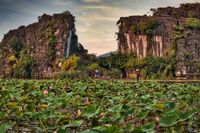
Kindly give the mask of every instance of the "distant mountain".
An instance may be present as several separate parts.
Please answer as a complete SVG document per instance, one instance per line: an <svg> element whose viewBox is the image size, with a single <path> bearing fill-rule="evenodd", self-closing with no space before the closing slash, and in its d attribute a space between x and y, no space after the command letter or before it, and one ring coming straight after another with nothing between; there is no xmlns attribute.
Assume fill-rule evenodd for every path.
<svg viewBox="0 0 200 133"><path fill-rule="evenodd" d="M111 56L111 53L113 52L107 52L109 53L105 53L97 57L99 58L103 58Z"/></svg>

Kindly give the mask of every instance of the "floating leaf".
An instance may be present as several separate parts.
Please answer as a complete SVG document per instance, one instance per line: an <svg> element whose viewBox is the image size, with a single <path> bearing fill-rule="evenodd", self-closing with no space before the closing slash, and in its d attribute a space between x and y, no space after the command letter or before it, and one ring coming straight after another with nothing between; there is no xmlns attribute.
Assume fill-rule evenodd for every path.
<svg viewBox="0 0 200 133"><path fill-rule="evenodd" d="M193 112L183 112L185 113L180 113L179 117L179 121L184 121L192 117L193 116Z"/></svg>
<svg viewBox="0 0 200 133"><path fill-rule="evenodd" d="M134 133L143 133L142 129L139 127L138 127L134 129L133 132Z"/></svg>
<svg viewBox="0 0 200 133"><path fill-rule="evenodd" d="M75 120L73 121L67 125L65 126L68 127L80 127L83 123L85 121L81 120Z"/></svg>
<svg viewBox="0 0 200 133"><path fill-rule="evenodd" d="M0 132L2 133L6 133L6 132L9 127L7 124L1 124L0 127Z"/></svg>
<svg viewBox="0 0 200 133"><path fill-rule="evenodd" d="M151 123L148 123L145 125L141 127L141 130L144 132L149 132L154 131L155 125L155 123L153 122L149 122Z"/></svg>
<svg viewBox="0 0 200 133"><path fill-rule="evenodd" d="M115 126L110 126L106 128L103 132L104 133L118 133L119 132L119 128Z"/></svg>
<svg viewBox="0 0 200 133"><path fill-rule="evenodd" d="M153 109L156 110L160 111L164 111L165 107L165 105L160 103L153 105Z"/></svg>
<svg viewBox="0 0 200 133"><path fill-rule="evenodd" d="M111 108L109 108L109 111L114 112L121 112L122 110L123 105L122 104L118 104L120 105L117 105Z"/></svg>
<svg viewBox="0 0 200 133"><path fill-rule="evenodd" d="M100 108L97 108L97 105L89 105L84 109L83 114L83 116L89 118L93 117L98 114L100 113Z"/></svg>
<svg viewBox="0 0 200 133"><path fill-rule="evenodd" d="M126 128L125 126L124 128L119 131L121 132L132 132L134 129L134 125L132 124L128 124Z"/></svg>
<svg viewBox="0 0 200 133"><path fill-rule="evenodd" d="M102 132L106 130L106 127L102 126L99 126L91 128L95 131Z"/></svg>
<svg viewBox="0 0 200 133"><path fill-rule="evenodd" d="M146 111L141 111L138 116L140 119L144 119L148 114L148 112Z"/></svg>
<svg viewBox="0 0 200 133"><path fill-rule="evenodd" d="M86 130L80 133L100 133L91 129L87 129L89 130Z"/></svg>
<svg viewBox="0 0 200 133"><path fill-rule="evenodd" d="M166 108L169 110L175 110L176 108L176 103L174 102L169 102L165 103Z"/></svg>
<svg viewBox="0 0 200 133"><path fill-rule="evenodd" d="M0 119L2 119L6 117L8 115L4 112L0 112Z"/></svg>
<svg viewBox="0 0 200 133"><path fill-rule="evenodd" d="M162 116L159 122L160 126L164 127L168 127L172 126L176 124L179 117L177 114L170 114L172 115L167 115L163 117Z"/></svg>
<svg viewBox="0 0 200 133"><path fill-rule="evenodd" d="M61 127L57 129L57 133L71 133L70 129L66 128L67 129L62 129Z"/></svg>

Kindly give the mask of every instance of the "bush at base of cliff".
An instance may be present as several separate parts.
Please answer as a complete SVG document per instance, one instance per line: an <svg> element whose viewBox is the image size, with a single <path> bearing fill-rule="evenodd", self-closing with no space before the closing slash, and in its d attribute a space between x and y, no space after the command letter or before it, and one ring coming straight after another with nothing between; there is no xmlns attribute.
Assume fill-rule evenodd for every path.
<svg viewBox="0 0 200 133"><path fill-rule="evenodd" d="M30 79L31 77L32 70L35 64L35 62L31 57L27 56L22 56L19 61L15 64L13 65L15 65L14 69L15 67L14 71L13 78L21 78Z"/></svg>
<svg viewBox="0 0 200 133"><path fill-rule="evenodd" d="M164 78L162 77L166 75L162 75L165 70L167 64L165 59L161 57L152 57L150 56L143 59L143 61L142 65L144 65L140 68L142 68L141 72L142 74L142 78L145 79L157 79Z"/></svg>
<svg viewBox="0 0 200 133"><path fill-rule="evenodd" d="M63 64L62 62L61 70L64 71L75 70L79 67L80 61L80 57L75 55L73 55L68 58L69 59L64 60Z"/></svg>
<svg viewBox="0 0 200 133"><path fill-rule="evenodd" d="M111 69L110 73L110 77L116 79L122 78L121 77L121 71L118 69Z"/></svg>
<svg viewBox="0 0 200 133"><path fill-rule="evenodd" d="M91 71L99 70L102 68L98 65L100 64L94 63L93 63L87 67L89 68L87 69L93 70Z"/></svg>

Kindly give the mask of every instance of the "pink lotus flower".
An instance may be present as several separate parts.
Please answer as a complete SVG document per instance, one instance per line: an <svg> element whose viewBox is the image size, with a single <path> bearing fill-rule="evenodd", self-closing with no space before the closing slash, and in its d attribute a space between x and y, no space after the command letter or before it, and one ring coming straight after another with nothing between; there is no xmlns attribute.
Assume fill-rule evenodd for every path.
<svg viewBox="0 0 200 133"><path fill-rule="evenodd" d="M48 95L48 90L44 90L43 93L44 95Z"/></svg>

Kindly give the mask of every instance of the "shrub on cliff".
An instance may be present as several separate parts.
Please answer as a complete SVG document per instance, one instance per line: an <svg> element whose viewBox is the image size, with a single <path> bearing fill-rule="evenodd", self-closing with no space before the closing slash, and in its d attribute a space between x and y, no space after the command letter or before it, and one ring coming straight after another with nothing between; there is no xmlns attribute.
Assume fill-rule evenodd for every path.
<svg viewBox="0 0 200 133"><path fill-rule="evenodd" d="M8 62L11 63L15 62L17 60L15 56L16 55L12 55L8 58Z"/></svg>
<svg viewBox="0 0 200 133"><path fill-rule="evenodd" d="M13 55L14 53L17 58L18 58L19 55L21 50L22 50L23 46L22 42L18 39L20 38L15 37L13 39L12 37L11 44L11 49L13 53Z"/></svg>
<svg viewBox="0 0 200 133"><path fill-rule="evenodd" d="M152 34L154 29L160 25L160 23L154 19L152 18L150 18L145 21L141 22L138 24L133 24L131 27L131 31L135 34L139 33L137 32L142 32L140 33L150 35Z"/></svg>
<svg viewBox="0 0 200 133"><path fill-rule="evenodd" d="M200 29L200 20L196 18L187 18L186 23L185 22L186 27L193 29Z"/></svg>
<svg viewBox="0 0 200 133"><path fill-rule="evenodd" d="M131 31L136 34L138 32L138 28L136 24L133 24L131 27Z"/></svg>
<svg viewBox="0 0 200 133"><path fill-rule="evenodd" d="M62 62L61 70L63 71L76 70L78 67L80 63L80 57L76 56L77 55L73 55L68 58L69 59L64 60L63 64Z"/></svg>
<svg viewBox="0 0 200 133"><path fill-rule="evenodd" d="M14 66L14 73L13 77L16 78L22 78L29 79L31 78L32 70L35 64L35 62L30 56L26 55L21 55L21 58L16 62L18 63L14 64L15 68Z"/></svg>
<svg viewBox="0 0 200 133"><path fill-rule="evenodd" d="M54 36L50 38L49 37L48 44L48 52L47 50L48 54L47 52L48 61L51 62L55 60L56 56L56 47L55 49L57 41L55 36Z"/></svg>
<svg viewBox="0 0 200 133"><path fill-rule="evenodd" d="M140 26L139 27L141 32L145 34L150 35L152 34L153 30L154 29L159 26L159 22L153 19L154 18L150 18L148 19L144 22L140 23Z"/></svg>

